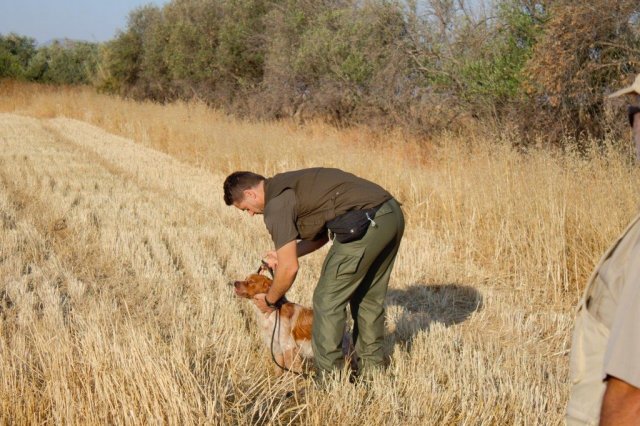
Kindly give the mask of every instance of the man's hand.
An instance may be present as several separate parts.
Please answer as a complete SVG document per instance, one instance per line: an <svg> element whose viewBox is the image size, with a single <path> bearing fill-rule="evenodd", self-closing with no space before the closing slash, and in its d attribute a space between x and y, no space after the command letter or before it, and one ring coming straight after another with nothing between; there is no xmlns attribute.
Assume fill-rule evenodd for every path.
<svg viewBox="0 0 640 426"><path fill-rule="evenodd" d="M278 263L278 261L276 251L268 251L264 256L262 260L273 270L275 271L277 267Z"/></svg>
<svg viewBox="0 0 640 426"><path fill-rule="evenodd" d="M604 395L600 423L601 426L615 425L635 425L639 424L640 414L640 389L614 377L609 376L607 380L607 387Z"/></svg>
<svg viewBox="0 0 640 426"><path fill-rule="evenodd" d="M267 305L265 300L266 294L262 293L254 296L254 302L256 305L263 313L268 314L274 311L275 309L268 306Z"/></svg>
<svg viewBox="0 0 640 426"><path fill-rule="evenodd" d="M296 254L296 240L283 245L277 252L268 252L264 261L271 266L274 260L276 265L280 263L280 268L275 275L273 283L266 294L258 294L254 297L254 301L257 307L265 314L271 313L275 310L267 305L265 299L269 294L269 301L275 303L284 296L294 282L298 268L298 260Z"/></svg>

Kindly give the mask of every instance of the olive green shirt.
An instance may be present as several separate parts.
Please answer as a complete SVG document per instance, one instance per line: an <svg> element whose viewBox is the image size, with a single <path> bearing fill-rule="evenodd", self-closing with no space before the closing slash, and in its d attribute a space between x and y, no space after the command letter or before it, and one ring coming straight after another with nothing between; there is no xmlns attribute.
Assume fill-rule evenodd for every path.
<svg viewBox="0 0 640 426"><path fill-rule="evenodd" d="M272 237L276 250L289 242L300 239L307 240L315 240L327 234L326 222L350 210L371 208L379 205L393 197L379 185L338 169L326 168L311 168L278 174L265 180L265 199L264 218L265 224Z"/></svg>

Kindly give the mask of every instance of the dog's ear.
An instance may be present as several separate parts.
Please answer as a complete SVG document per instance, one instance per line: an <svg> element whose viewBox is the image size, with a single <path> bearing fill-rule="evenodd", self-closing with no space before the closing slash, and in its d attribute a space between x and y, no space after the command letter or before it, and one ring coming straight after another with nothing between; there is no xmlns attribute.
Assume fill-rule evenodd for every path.
<svg viewBox="0 0 640 426"><path fill-rule="evenodd" d="M253 274L247 279L255 285L256 294L262 293L266 293L272 284L272 280L265 276L260 274Z"/></svg>

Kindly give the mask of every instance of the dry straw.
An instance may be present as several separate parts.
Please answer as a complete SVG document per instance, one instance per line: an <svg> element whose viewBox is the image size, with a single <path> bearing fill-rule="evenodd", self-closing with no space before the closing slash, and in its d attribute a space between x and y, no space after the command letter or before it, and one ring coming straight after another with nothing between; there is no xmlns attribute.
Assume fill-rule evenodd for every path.
<svg viewBox="0 0 640 426"><path fill-rule="evenodd" d="M360 129L339 131L315 122L300 128L289 123L242 122L194 102L161 106L98 95L89 89L50 88L4 82L0 90L0 174L0 423L126 424L514 424L560 424L567 395L567 353L573 306L597 257L634 214L638 200L638 173L629 160L625 141L597 145L588 153L556 153L533 148L524 153L513 150L513 137L496 131L494 138L446 136L426 144L394 134L377 135ZM262 223L223 205L220 185L228 172L244 168L265 174L309 166L337 166L381 183L399 198L407 215L407 230L388 296L386 349L391 365L368 386L355 386L336 379L326 391L292 377L274 380L269 360L244 302L235 299L227 283L251 273L271 243ZM307 257L289 298L309 305L324 251Z"/></svg>

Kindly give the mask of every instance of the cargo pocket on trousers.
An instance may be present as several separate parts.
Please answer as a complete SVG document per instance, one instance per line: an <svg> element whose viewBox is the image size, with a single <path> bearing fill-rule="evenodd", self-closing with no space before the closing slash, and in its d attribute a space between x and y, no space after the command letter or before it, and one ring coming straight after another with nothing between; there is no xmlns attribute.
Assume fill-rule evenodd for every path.
<svg viewBox="0 0 640 426"><path fill-rule="evenodd" d="M356 273L363 257L365 249L364 248L348 253L333 253L329 259L327 259L327 263L325 266L325 272L335 279L346 278Z"/></svg>

